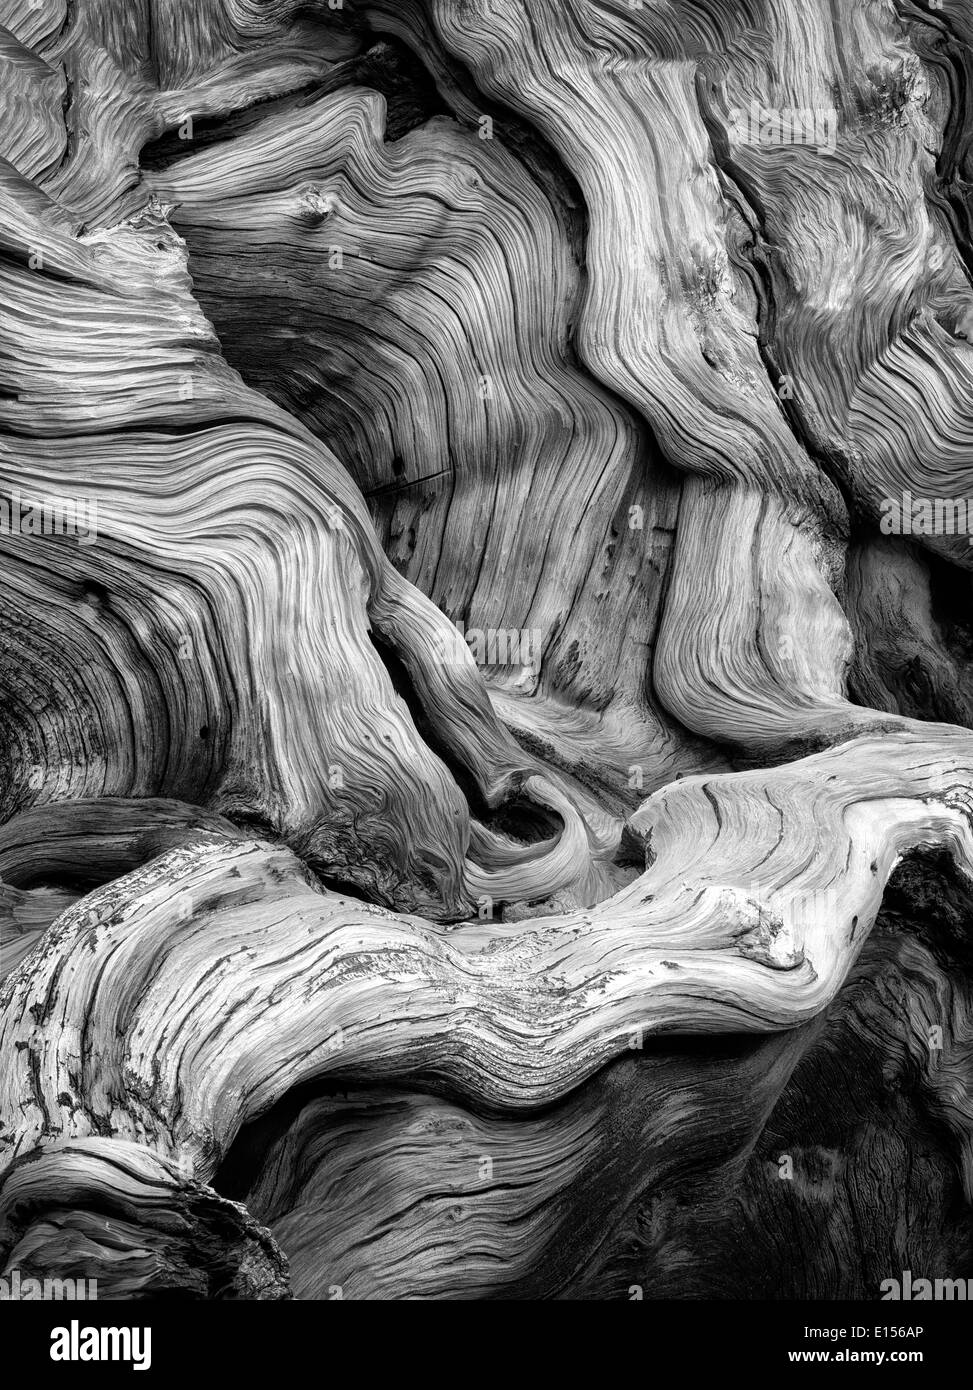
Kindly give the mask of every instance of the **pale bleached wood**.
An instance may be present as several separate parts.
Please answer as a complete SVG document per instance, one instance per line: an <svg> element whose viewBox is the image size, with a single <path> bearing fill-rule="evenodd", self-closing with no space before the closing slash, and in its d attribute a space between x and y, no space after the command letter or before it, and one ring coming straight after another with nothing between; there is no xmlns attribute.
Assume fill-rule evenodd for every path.
<svg viewBox="0 0 973 1390"><path fill-rule="evenodd" d="M973 865L973 757L955 633L939 620L930 565L970 565L965 536L919 538L929 553L857 540L846 582L848 532L872 528L888 493L968 491L969 297L957 188L970 154L925 46L937 32L968 65L970 33L955 3L900 24L889 6L767 5L569 0L369 3L344 16L318 6L6 2L0 13L0 491L97 504L97 537L0 536L6 598L0 618L0 1267L95 1265L113 1293L281 1298L290 1244L302 1296L461 1297L570 1288L607 1212L622 1223L601 1266L618 1289L639 1154L650 1150L649 1186L715 1157L726 1106L672 1089L679 1068L646 1069L647 1128L616 1153L609 1137L626 1108L611 1091L627 1053L677 1038L788 1035L732 1080L755 1093L736 1137L734 1180L817 1029L825 1050L891 877L907 856L941 850L960 914ZM888 1007L848 1006L848 1037L870 1058L882 1034L889 1077L920 1076L924 1117L948 1134L955 1180L970 1197L969 1003L950 921L934 944L872 945L866 987L902 976L907 1026ZM518 1192L511 1200L467 1190L468 1236L437 1241L413 1212L452 1171L438 1119L497 1149ZM841 101L835 151L735 146L726 119L750 102L814 108ZM234 1149L300 1087L319 1088L236 1205L216 1190ZM454 635L458 616L477 627L540 630L540 663L477 664ZM943 1156L929 1166L930 1242L951 1189ZM784 1198L762 1196L784 1246L805 1229ZM895 1182L858 1173L846 1182L849 1213ZM347 1176L369 1148L381 1156L356 1211ZM891 669L908 652L931 694L916 698ZM329 1180L342 1206L331 1237L318 1228ZM902 1135L893 1127L873 1171L892 1172ZM836 1219L821 1266L850 1247ZM322 1158L300 1195L305 1142ZM321 264L334 235L348 265ZM359 1088L344 1106L319 1090ZM668 1275L691 1260L671 1244Z"/></svg>

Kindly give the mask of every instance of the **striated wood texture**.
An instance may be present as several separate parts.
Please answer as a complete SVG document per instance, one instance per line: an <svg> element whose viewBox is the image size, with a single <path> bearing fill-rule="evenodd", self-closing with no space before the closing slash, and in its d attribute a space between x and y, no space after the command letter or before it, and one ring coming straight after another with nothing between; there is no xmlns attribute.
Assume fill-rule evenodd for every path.
<svg viewBox="0 0 973 1390"><path fill-rule="evenodd" d="M96 1278L103 1298L875 1298L889 1276L973 1276L973 997L969 927L973 895L973 415L973 26L966 1L816 0L212 0L0 0L0 1270Z"/></svg>

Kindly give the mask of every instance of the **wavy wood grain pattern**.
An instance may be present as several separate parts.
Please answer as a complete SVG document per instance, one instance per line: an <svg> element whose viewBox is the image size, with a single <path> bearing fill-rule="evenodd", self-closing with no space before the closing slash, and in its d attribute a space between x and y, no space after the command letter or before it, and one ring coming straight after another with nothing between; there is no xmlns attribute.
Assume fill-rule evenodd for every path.
<svg viewBox="0 0 973 1390"><path fill-rule="evenodd" d="M973 881L968 492L973 319L969 100L973 31L963 4L743 0L361 0L0 2L0 1268L97 1277L103 1296L226 1298L876 1297L880 1280L907 1267L958 1278L970 1250L973 1140L969 911Z"/></svg>

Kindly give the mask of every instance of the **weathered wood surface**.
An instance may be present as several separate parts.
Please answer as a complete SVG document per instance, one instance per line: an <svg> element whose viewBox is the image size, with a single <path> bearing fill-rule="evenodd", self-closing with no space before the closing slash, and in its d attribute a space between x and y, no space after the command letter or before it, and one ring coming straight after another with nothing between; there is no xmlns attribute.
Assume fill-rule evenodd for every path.
<svg viewBox="0 0 973 1390"><path fill-rule="evenodd" d="M95 1276L104 1294L250 1298L866 1296L905 1267L960 1278L969 1260L973 1187L973 1003L967 930L973 869L973 760L969 533L937 524L933 504L973 499L970 85L973 35L965 4L714 0L378 0L374 3L0 0L0 673L0 1267ZM934 523L901 533L885 524L905 493L929 501ZM818 143L782 138L784 111L813 116ZM73 534L46 533L47 499L71 511ZM753 106L777 118L779 140L747 126Z"/></svg>

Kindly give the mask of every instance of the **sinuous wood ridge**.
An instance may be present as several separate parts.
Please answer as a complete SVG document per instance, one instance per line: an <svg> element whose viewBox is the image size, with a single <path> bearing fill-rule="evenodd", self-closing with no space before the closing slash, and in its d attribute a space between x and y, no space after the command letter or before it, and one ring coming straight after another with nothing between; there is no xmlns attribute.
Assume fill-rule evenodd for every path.
<svg viewBox="0 0 973 1390"><path fill-rule="evenodd" d="M230 1298L876 1297L881 1279L907 1268L960 1277L973 1249L973 1002L968 924L973 882L973 690L970 686L973 388L973 30L965 0L530 0L213 0L0 0L0 1260L0 1268L97 1277L103 1296Z"/></svg>

